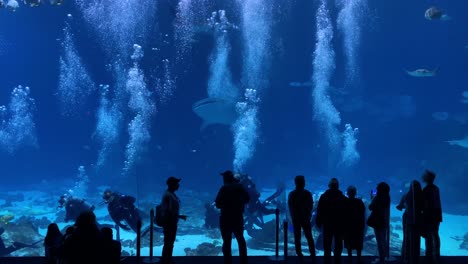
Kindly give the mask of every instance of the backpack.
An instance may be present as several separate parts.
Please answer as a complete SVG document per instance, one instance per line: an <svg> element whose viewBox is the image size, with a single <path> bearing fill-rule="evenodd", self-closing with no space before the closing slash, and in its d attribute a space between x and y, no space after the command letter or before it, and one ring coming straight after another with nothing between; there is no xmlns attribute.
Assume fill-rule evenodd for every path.
<svg viewBox="0 0 468 264"><path fill-rule="evenodd" d="M163 213L162 205L160 204L156 206L155 215L155 222L157 226L163 227L165 224L166 220L164 216L164 211Z"/></svg>

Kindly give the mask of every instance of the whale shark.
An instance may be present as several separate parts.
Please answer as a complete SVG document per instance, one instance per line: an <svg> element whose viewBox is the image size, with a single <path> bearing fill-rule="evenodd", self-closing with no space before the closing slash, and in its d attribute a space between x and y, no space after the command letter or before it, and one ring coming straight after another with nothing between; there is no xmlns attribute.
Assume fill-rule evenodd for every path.
<svg viewBox="0 0 468 264"><path fill-rule="evenodd" d="M457 140L452 140L446 141L448 144L452 145L456 145L464 148L468 148L468 136L465 137L465 138Z"/></svg>
<svg viewBox="0 0 468 264"><path fill-rule="evenodd" d="M238 116L236 111L235 102L229 100L217 98L206 98L196 102L192 105L192 109L196 115L200 117L203 122L200 129L202 131L207 127L211 125L217 124L226 125L232 125L236 120Z"/></svg>
<svg viewBox="0 0 468 264"><path fill-rule="evenodd" d="M437 69L433 70L423 69L418 69L411 71L405 70L408 75L415 77L432 77L436 75L436 73Z"/></svg>

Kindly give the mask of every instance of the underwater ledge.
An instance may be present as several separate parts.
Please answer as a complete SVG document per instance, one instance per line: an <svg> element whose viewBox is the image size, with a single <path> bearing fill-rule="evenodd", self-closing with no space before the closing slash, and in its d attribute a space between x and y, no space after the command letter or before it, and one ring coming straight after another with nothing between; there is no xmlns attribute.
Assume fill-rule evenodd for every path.
<svg viewBox="0 0 468 264"><path fill-rule="evenodd" d="M187 257L173 257L173 261L177 264L196 264L201 263L208 264L223 264L223 256L189 256ZM43 264L46 262L45 257L0 257L0 264ZM272 260L270 256L253 256L249 258L249 264L281 263L299 263L296 256L288 257L286 262L284 261L280 261ZM468 263L468 256L441 256L441 264L464 264ZM149 263L144 261L150 257L141 257L139 263L136 256L132 256L130 257L123 257L120 263L126 264ZM362 263L371 263L377 256L362 256ZM316 264L320 264L324 263L323 256L318 256ZM234 256L233 259L233 263L239 263L238 257ZM398 258L395 257L395 260L386 263L399 263ZM306 263L310 262L310 258L305 256L304 261ZM152 263L157 263L158 257L154 258ZM343 263L345 263L346 256L343 256ZM356 262L356 257L354 256L352 261ZM421 257L420 263L423 263L423 257Z"/></svg>

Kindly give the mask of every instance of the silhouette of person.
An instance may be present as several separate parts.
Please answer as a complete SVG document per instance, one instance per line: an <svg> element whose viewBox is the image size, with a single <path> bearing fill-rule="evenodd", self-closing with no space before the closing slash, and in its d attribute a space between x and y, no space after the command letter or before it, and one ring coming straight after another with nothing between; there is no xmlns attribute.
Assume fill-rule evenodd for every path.
<svg viewBox="0 0 468 264"><path fill-rule="evenodd" d="M70 264L95 263L99 263L100 257L101 257L100 246L102 240L94 212L90 211L80 213L75 223L75 229L71 235L64 240L64 259Z"/></svg>
<svg viewBox="0 0 468 264"><path fill-rule="evenodd" d="M403 212L402 219L403 239L401 247L401 263L408 263L409 259L408 258L408 250L409 240L408 242L409 237L407 234L407 212L405 209ZM401 211L406 208L406 200L407 190L402 196L399 203L396 207L397 210Z"/></svg>
<svg viewBox="0 0 468 264"><path fill-rule="evenodd" d="M238 243L239 250L240 262L242 264L247 264L247 248L245 239L243 234L244 230L244 219L243 215L245 206L249 201L249 194L242 185L236 179L232 171L228 170L220 174L223 176L223 185L218 192L215 201L216 207L220 209L219 225L223 242L222 250L225 264L232 264L232 254L231 249L232 237L233 233Z"/></svg>
<svg viewBox="0 0 468 264"><path fill-rule="evenodd" d="M293 225L294 233L294 237L295 247L296 253L302 263L303 257L301 245L301 230L303 230L308 243L309 251L313 259L313 263L315 263L316 252L315 251L315 245L314 240L312 234L312 226L311 222L313 205L313 198L311 192L305 189L305 184L306 184L304 176L299 175L294 178L296 188L288 194L288 205Z"/></svg>
<svg viewBox="0 0 468 264"><path fill-rule="evenodd" d="M371 210L371 213L366 223L374 229L375 237L376 238L380 263L384 263L387 251L388 250L387 239L389 224L390 193L390 187L386 182L381 182L377 185L375 197L371 192L372 201L369 206L369 210Z"/></svg>
<svg viewBox="0 0 468 264"><path fill-rule="evenodd" d="M103 198L107 204L109 214L112 219L117 226L125 230L132 230L137 233L137 225L138 221L141 221L140 212L135 205L136 198L130 195L126 195L111 191L109 188L104 191ZM122 223L124 220L126 224Z"/></svg>
<svg viewBox="0 0 468 264"><path fill-rule="evenodd" d="M92 211L96 208L84 199L77 198L70 195L65 194L60 196L59 201L58 200L60 209L61 207L65 208L66 215L64 220L65 222L72 221L74 222L81 213L87 211Z"/></svg>
<svg viewBox="0 0 468 264"><path fill-rule="evenodd" d="M103 263L112 264L116 264L120 263L121 251L121 245L120 241L114 240L113 237L113 232L112 228L108 227L103 227L102 229L101 227L101 232L102 240L101 251L103 255Z"/></svg>
<svg viewBox="0 0 468 264"><path fill-rule="evenodd" d="M172 256L174 244L176 237L177 228L179 219L187 220L187 216L183 215L180 215L180 201L175 193L179 188L181 179L171 176L166 181L167 186L167 190L163 194L161 203L162 209L163 214L165 218L165 222L163 226L164 242L162 253L162 257L160 263L164 264L168 264L172 263Z"/></svg>
<svg viewBox="0 0 468 264"><path fill-rule="evenodd" d="M439 226L442 221L442 209L441 205L439 189L434 183L436 175L433 171L426 170L422 177L423 182L427 184L426 185L423 190L424 203L423 210L423 224L425 243L425 249L426 259L427 263L440 263L440 247Z"/></svg>
<svg viewBox="0 0 468 264"><path fill-rule="evenodd" d="M403 236L407 236L406 250L405 250L408 254L409 263L416 264L419 262L420 252L420 237L421 233L420 231L422 224L422 218L423 198L421 184L417 180L413 180L410 185L410 188L405 196L406 214L406 232Z"/></svg>
<svg viewBox="0 0 468 264"><path fill-rule="evenodd" d="M362 200L356 197L357 191L356 187L350 185L347 189L347 197L348 195L346 212L347 228L345 235L345 246L348 252L348 262L352 264L352 251L354 248L357 252L357 263L361 263L361 254L363 246L364 239L365 225L365 206Z"/></svg>
<svg viewBox="0 0 468 264"><path fill-rule="evenodd" d="M47 263L54 264L56 264L61 257L61 255L62 255L60 251L63 240L63 235L59 229L58 225L55 223L50 223L48 226L47 232L44 241L44 245L45 255Z"/></svg>
<svg viewBox="0 0 468 264"><path fill-rule="evenodd" d="M343 248L343 240L345 228L344 222L346 203L346 198L339 189L339 183L336 178L332 178L328 184L329 189L327 190L320 196L317 211L316 223L318 227L323 229L324 263L327 264L331 263L331 259L332 243L334 243L334 248L333 253L334 259L334 263L337 264L341 263L341 256Z"/></svg>

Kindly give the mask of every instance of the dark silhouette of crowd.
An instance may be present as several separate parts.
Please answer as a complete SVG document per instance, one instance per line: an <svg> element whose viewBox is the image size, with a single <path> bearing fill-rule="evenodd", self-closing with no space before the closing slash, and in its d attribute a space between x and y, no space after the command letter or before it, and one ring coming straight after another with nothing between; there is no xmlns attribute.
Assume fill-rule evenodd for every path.
<svg viewBox="0 0 468 264"><path fill-rule="evenodd" d="M47 233L44 240L45 254L47 263L53 264L62 263L66 264L99 263L107 263L109 264L120 263L121 249L121 243L113 238L112 228L106 227L99 229L96 217L93 211L85 211L78 216L73 226L68 227L65 234L61 233L56 223L49 224Z"/></svg>
<svg viewBox="0 0 468 264"><path fill-rule="evenodd" d="M341 190L338 179L333 177L329 182L328 188L315 203L311 192L306 187L305 176L299 175L294 178L295 188L288 194L287 203L293 230L295 250L301 264L305 261L302 250L301 237L303 232L306 239L312 263L316 263L316 244L312 231L314 224L319 231L323 246L325 264L341 264L343 247L347 249L347 263L352 263L353 250L356 250L357 263L362 263L361 258L367 225L374 229L378 258L372 263L384 263L389 256L390 220L390 185L381 181L371 193L369 206L370 214L366 220L366 208L362 198L357 196L358 192L356 187L350 185L346 190L346 197ZM440 264L440 249L439 226L442 221L442 211L439 190L434 183L436 176L434 172L426 170L422 176L423 188L418 180L411 181L397 206L398 210L403 211L402 222L404 236L401 251L401 263L419 264L421 236L424 237L426 250L425 255L425 264ZM63 235L55 222L49 225L44 241L45 255L48 263L64 263L68 264L83 263L119 263L121 255L121 243L113 237L113 229L108 226L100 226L93 211L95 206L81 207L74 225L68 227ZM245 211L249 204L254 204L263 213L267 212L263 205L258 205L260 195L244 183L252 178L243 179L229 170L222 172L223 184L219 190L213 203L206 203L205 228L219 227L223 242L222 249L225 264L232 264L232 238L237 240L241 264L248 264L248 255L245 237L246 225ZM180 200L176 194L182 179L172 176L166 179L167 188L156 211L157 224L163 228L164 242L160 264L173 264L172 255L177 232L179 219L187 220L187 216L180 213ZM116 225L116 229L120 227L137 232L141 222L140 216L133 197L106 190L103 197L108 204L109 212ZM76 200L81 206L84 201ZM273 197L278 196L278 190Z"/></svg>

